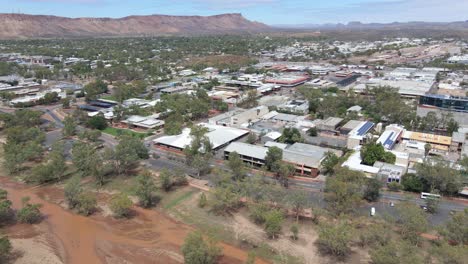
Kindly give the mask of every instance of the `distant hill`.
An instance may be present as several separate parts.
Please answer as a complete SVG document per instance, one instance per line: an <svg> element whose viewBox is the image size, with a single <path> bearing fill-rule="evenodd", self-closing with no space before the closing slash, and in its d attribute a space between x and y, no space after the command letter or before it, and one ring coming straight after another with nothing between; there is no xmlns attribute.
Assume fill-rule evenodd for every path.
<svg viewBox="0 0 468 264"><path fill-rule="evenodd" d="M346 41L349 40L378 40L384 37L414 37L455 38L468 38L468 21L460 21L458 22L404 22L382 23L371 23L351 22L347 24L313 24L291 25L276 25L272 26L276 31L289 32L294 32L297 34L319 34L323 37L328 37L333 39Z"/></svg>
<svg viewBox="0 0 468 264"><path fill-rule="evenodd" d="M372 23L350 22L347 24L337 23L339 24L310 24L288 25L274 25L273 27L277 28L292 29L316 29L347 30L354 30L376 29L385 30L412 29L447 30L464 30L468 31L468 21L446 22L425 22L416 21L412 22L404 22L382 23Z"/></svg>
<svg viewBox="0 0 468 264"><path fill-rule="evenodd" d="M228 33L257 32L269 30L271 28L264 24L247 20L240 14L224 14L212 16L171 16L165 15L131 16L116 19L108 18L70 18L53 16L37 15L15 14L0 14L0 39L50 38L104 37L123 36L150 36L173 35L216 34Z"/></svg>

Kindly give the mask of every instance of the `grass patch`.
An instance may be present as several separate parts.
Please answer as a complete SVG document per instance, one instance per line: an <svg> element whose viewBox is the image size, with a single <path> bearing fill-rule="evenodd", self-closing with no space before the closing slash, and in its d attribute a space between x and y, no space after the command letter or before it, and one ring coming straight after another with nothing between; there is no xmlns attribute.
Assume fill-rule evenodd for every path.
<svg viewBox="0 0 468 264"><path fill-rule="evenodd" d="M143 139L149 135L146 133L141 133L135 132L131 130L126 129L122 129L111 127L107 127L106 129L102 130L102 132L108 134L118 137L123 135L127 135L133 137L141 139Z"/></svg>
<svg viewBox="0 0 468 264"><path fill-rule="evenodd" d="M164 210L168 210L179 204L183 201L189 198L196 192L195 190L191 190L191 191L183 193L182 194L177 196L173 199L172 199L167 203L163 205Z"/></svg>
<svg viewBox="0 0 468 264"><path fill-rule="evenodd" d="M117 101L116 97L113 95L104 95L99 98L101 99L115 101Z"/></svg>

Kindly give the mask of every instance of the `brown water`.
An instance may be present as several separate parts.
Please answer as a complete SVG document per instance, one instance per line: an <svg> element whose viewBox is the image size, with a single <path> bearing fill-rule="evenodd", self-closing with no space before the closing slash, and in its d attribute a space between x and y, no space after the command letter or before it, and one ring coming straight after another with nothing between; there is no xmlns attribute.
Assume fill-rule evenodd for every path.
<svg viewBox="0 0 468 264"><path fill-rule="evenodd" d="M14 182L5 177L0 177L0 186L7 191L14 208L20 207L22 197L27 196L31 197L31 202L43 204L41 211L46 217L39 225L48 239L50 246L58 257L65 263L153 263L183 263L183 258L180 252L180 248L186 236L193 228L176 221L157 211L134 208L136 216L129 220L116 220L110 217L104 217L101 213L91 217L84 217L73 213L66 210L59 205L63 200L63 191L55 187L43 187L31 188L22 184ZM229 244L221 243L224 255L220 262L227 264L243 263L247 256L246 252ZM16 238L27 238L36 235L29 226L18 225L10 229L9 233L13 232ZM105 195L99 195L99 201L106 200ZM256 263L267 263L261 259Z"/></svg>

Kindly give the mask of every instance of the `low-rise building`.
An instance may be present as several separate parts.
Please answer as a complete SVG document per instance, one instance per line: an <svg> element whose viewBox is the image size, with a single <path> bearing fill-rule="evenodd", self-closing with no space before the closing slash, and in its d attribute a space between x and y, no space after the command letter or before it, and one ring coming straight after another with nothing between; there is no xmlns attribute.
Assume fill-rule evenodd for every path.
<svg viewBox="0 0 468 264"><path fill-rule="evenodd" d="M397 142L399 142L402 138L403 133L405 128L401 126L396 124L392 124L387 126L381 136L377 139L377 143L378 143L382 144L385 149L388 150L392 150Z"/></svg>
<svg viewBox="0 0 468 264"><path fill-rule="evenodd" d="M295 113L305 114L308 113L309 109L309 102L306 100L292 100L282 105L278 106L278 109L284 111Z"/></svg>
<svg viewBox="0 0 468 264"><path fill-rule="evenodd" d="M121 122L125 124L130 128L152 129L158 129L163 127L164 125L164 121L163 121L151 116L150 117L146 117L135 115L133 115Z"/></svg>
<svg viewBox="0 0 468 264"><path fill-rule="evenodd" d="M329 117L321 122L317 127L319 130L326 131L334 132L338 130L337 129L342 122L343 120L342 118L334 117Z"/></svg>
<svg viewBox="0 0 468 264"><path fill-rule="evenodd" d="M247 135L250 131L235 128L209 124L203 123L198 125L208 128L208 132L204 135L208 138L212 145L213 150L218 150L239 139ZM191 129L186 127L181 134L172 136L165 136L158 138L153 141L155 145L159 147L181 151L192 142L193 137L190 135Z"/></svg>
<svg viewBox="0 0 468 264"><path fill-rule="evenodd" d="M353 149L357 147L366 143L366 139L368 134L372 129L375 125L373 122L365 121L357 121L360 123L352 129L348 134L347 141L347 148L349 149ZM348 121L347 126L348 124L351 128Z"/></svg>
<svg viewBox="0 0 468 264"><path fill-rule="evenodd" d="M296 174L307 176L316 177L320 172L320 166L323 159L325 158L326 152L330 151L335 152L339 155L343 154L338 151L317 146L300 143L296 143L290 146L281 148L283 151L283 161L294 165L296 169ZM259 146L238 142L232 142L224 151L225 158L228 159L230 153L237 152L243 161L253 166L260 167L265 165L265 158L268 152L268 147Z"/></svg>

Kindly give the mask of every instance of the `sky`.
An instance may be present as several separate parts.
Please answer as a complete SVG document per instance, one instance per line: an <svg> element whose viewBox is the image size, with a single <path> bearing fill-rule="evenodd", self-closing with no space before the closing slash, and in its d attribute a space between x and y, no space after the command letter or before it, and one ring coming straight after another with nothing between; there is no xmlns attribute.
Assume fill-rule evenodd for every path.
<svg viewBox="0 0 468 264"><path fill-rule="evenodd" d="M131 15L149 15L154 14L177 15L200 15L205 16L226 13L241 13L248 19L265 23L271 25L288 25L338 23L346 23L351 21L372 22L383 22L432 21L443 22L468 20L468 0L0 0L0 13L17 13L53 15L71 17L111 17L116 18Z"/></svg>

